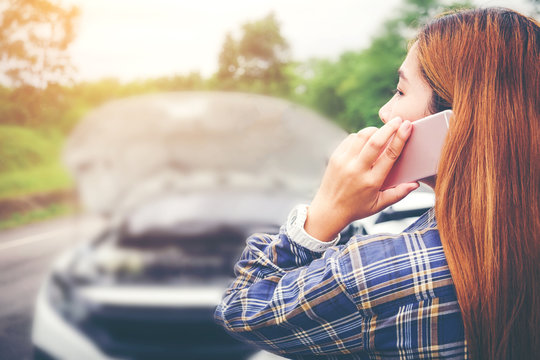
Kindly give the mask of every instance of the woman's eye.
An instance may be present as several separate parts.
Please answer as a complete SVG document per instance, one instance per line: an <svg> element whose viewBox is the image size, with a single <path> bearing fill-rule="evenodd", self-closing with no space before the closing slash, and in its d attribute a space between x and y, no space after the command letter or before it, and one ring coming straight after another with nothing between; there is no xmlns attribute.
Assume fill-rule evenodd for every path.
<svg viewBox="0 0 540 360"><path fill-rule="evenodd" d="M403 96L404 94L402 91L397 88L393 91L394 93L395 94L396 94L400 96Z"/></svg>

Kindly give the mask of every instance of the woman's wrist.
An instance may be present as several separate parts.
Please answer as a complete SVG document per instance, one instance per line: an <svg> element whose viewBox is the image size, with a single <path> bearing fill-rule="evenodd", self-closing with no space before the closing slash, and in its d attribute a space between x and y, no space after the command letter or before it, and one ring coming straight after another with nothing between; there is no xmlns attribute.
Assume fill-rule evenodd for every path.
<svg viewBox="0 0 540 360"><path fill-rule="evenodd" d="M335 239L336 237L347 224L342 222L344 221L332 211L320 211L320 207L310 205L307 210L307 217L304 226L304 230L311 236L323 242L329 242Z"/></svg>
<svg viewBox="0 0 540 360"><path fill-rule="evenodd" d="M313 252L323 252L330 247L336 244L340 241L340 234L337 235L332 241L324 242L312 236L305 231L304 227L307 216L308 205L299 204L292 209L288 216L286 227L286 231L291 241Z"/></svg>

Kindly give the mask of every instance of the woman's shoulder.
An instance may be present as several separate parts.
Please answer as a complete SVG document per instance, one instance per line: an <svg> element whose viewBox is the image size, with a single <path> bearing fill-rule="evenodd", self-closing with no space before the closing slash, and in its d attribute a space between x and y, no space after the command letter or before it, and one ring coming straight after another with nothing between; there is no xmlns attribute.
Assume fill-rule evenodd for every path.
<svg viewBox="0 0 540 360"><path fill-rule="evenodd" d="M378 263L385 260L390 261L396 257L424 252L428 249L442 250L442 246L436 221L434 209L431 208L418 218L415 222L399 233L382 233L367 235L355 235L351 237L345 245L346 251L359 250L357 255L363 258L362 264Z"/></svg>
<svg viewBox="0 0 540 360"><path fill-rule="evenodd" d="M465 357L465 344L462 318L453 283L439 235L433 209L430 209L414 223L399 234L381 234L366 236L353 236L342 249L339 264L340 273L347 290L366 322L363 327L366 347L391 357L397 357L405 350L415 358L420 356L419 349L423 355L429 354L438 357L450 357L461 358ZM421 345L425 338L429 340ZM408 338L411 342L403 341Z"/></svg>
<svg viewBox="0 0 540 360"><path fill-rule="evenodd" d="M433 209L430 209L411 225L399 234L382 234L358 236L354 236L344 245L339 263L340 269L349 290L364 309L382 310L389 307L396 307L421 301L444 297L445 301L456 301L455 290L439 235Z"/></svg>

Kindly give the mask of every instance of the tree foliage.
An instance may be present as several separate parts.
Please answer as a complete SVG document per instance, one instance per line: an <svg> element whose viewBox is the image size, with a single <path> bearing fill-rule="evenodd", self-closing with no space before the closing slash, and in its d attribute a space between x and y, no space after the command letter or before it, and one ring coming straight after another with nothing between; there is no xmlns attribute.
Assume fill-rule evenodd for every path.
<svg viewBox="0 0 540 360"><path fill-rule="evenodd" d="M235 39L230 32L226 35L219 58L219 69L216 75L216 85L220 88L239 90L253 90L259 92L273 93L283 91L287 84L285 69L289 61L289 45L281 33L279 24L274 14L270 14L261 19L243 24L240 39Z"/></svg>
<svg viewBox="0 0 540 360"><path fill-rule="evenodd" d="M370 46L363 50L346 52L335 62L324 60L313 60L299 67L300 81L303 91L298 97L300 101L316 109L339 122L343 127L350 131L354 131L370 125L379 126L378 109L390 98L397 81L397 70L407 53L407 44L414 35L416 29L436 13L450 8L471 6L468 2L451 4L444 6L444 0L405 0L404 4L397 17L391 18L386 21L377 35L373 37Z"/></svg>
<svg viewBox="0 0 540 360"><path fill-rule="evenodd" d="M5 0L0 8L1 13L0 24L0 70L5 82L9 80L15 86L26 84L42 87L46 86L49 82L56 82L71 69L69 59L66 50L74 38L74 23L79 13L76 7L66 8L50 0Z"/></svg>
<svg viewBox="0 0 540 360"><path fill-rule="evenodd" d="M197 73L151 79L123 84L113 79L76 84L68 87L50 83L42 89L23 84L14 88L0 88L0 123L37 127L55 127L63 132L68 131L87 110L109 99L148 92L222 89L270 94L288 98L309 106L335 120L350 132L369 125L379 126L378 109L390 98L397 79L396 71L406 55L407 43L424 21L444 9L445 0L404 0L402 8L394 12L397 16L387 20L367 48L343 53L338 60L314 59L300 63L290 61L287 41L282 35L279 23L273 13L261 19L243 24L236 37L231 33L226 35L218 60L219 70L211 79L204 79ZM51 3L44 0L8 0L9 7L4 9L2 24L14 24L14 20L5 20L22 15L9 15L15 4L32 4L34 10ZM0 46L4 58L8 47L3 42ZM67 16L70 24L67 28L72 27L73 17ZM63 10L64 16L73 10ZM63 44L68 44L71 38L66 38ZM58 9L57 5L51 5L53 9ZM67 33L73 35L71 29Z"/></svg>

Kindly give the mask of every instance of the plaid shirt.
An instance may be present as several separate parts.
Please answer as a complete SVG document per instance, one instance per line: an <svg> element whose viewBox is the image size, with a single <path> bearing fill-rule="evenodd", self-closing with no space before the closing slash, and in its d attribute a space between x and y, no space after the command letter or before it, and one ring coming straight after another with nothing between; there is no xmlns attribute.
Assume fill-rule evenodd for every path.
<svg viewBox="0 0 540 360"><path fill-rule="evenodd" d="M454 287L440 240L432 208L399 235L383 234L353 237L344 244L314 251L293 241L283 226L278 235L254 234L247 241L247 246L235 267L236 278L227 290L215 313L216 320L233 336L271 352L294 359L383 359L416 359L467 358L463 325Z"/></svg>

